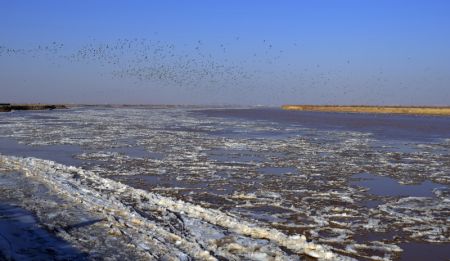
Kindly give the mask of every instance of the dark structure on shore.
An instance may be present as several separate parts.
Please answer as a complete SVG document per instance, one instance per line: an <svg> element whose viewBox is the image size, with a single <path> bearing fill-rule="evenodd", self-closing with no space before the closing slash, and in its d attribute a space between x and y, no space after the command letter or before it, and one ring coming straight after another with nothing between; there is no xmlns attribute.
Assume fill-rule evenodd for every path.
<svg viewBox="0 0 450 261"><path fill-rule="evenodd" d="M11 111L11 105L8 103L0 103L0 112L6 112Z"/></svg>
<svg viewBox="0 0 450 261"><path fill-rule="evenodd" d="M66 109L67 107L68 106L63 105L59 105L39 104L14 104L4 103L0 103L0 112L8 112L14 110L45 110L62 109Z"/></svg>

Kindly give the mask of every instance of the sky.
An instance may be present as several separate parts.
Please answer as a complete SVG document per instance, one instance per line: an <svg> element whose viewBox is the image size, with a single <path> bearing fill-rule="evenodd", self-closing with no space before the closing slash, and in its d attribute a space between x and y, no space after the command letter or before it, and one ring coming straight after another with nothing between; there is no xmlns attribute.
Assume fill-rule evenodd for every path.
<svg viewBox="0 0 450 261"><path fill-rule="evenodd" d="M354 0L328 1L322 0L298 1L204 1L114 1L42 0L38 1L0 0L0 102L155 104L214 104L261 105L304 104L428 105L450 105L450 1Z"/></svg>

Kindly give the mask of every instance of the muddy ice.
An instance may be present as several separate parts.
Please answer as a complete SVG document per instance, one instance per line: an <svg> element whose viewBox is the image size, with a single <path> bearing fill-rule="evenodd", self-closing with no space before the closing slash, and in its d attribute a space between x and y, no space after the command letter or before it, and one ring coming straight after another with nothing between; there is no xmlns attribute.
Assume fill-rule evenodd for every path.
<svg viewBox="0 0 450 261"><path fill-rule="evenodd" d="M96 251L88 247L99 243L99 235L108 235L103 239L120 245L103 246L103 255L118 246L141 258L153 257L250 259L349 258L376 260L392 260L404 258L421 249L435 249L429 253L440 259L444 245L449 245L450 171L450 139L441 132L429 139L408 138L408 129L401 136L395 129L395 137L383 137L378 130L323 126L315 121L312 125L296 121L271 118L250 118L247 114L269 115L272 109L224 110L189 108L154 109L111 109L80 108L67 111L46 112L34 113L11 113L0 116L0 135L3 139L2 166L25 182L37 182L64 201L68 210L54 208L47 212L63 213L77 207L84 214L70 215L82 220L103 220L90 225L98 229L83 246L79 244L77 229L57 230L58 235L88 254ZM61 228L68 225L45 217L49 206L30 203L42 197L33 197L27 200L16 195L23 208L32 210L44 226ZM48 161L12 157L7 155L29 156L53 160L64 165ZM420 119L401 118L398 122L420 121ZM37 150L52 151L45 154L30 153ZM383 183L394 188L383 191ZM15 147L25 148L13 153Z"/></svg>

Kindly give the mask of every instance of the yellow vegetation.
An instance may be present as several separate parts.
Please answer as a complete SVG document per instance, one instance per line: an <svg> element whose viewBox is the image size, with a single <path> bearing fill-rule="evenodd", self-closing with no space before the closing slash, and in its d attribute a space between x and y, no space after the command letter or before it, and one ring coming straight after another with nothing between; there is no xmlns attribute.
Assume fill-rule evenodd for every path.
<svg viewBox="0 0 450 261"><path fill-rule="evenodd" d="M436 107L404 106L362 106L358 105L352 106L326 105L283 105L281 109L288 110L313 111L334 112L341 112L364 113L371 113L394 114L404 114L427 115L431 115L450 116L450 107Z"/></svg>

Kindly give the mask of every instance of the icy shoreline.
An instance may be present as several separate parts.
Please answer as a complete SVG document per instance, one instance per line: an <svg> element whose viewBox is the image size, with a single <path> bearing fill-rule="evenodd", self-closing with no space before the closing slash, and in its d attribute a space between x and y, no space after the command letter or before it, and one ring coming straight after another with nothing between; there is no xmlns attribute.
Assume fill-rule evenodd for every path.
<svg viewBox="0 0 450 261"><path fill-rule="evenodd" d="M25 173L28 177L39 180L59 195L78 203L88 210L104 217L110 229L109 234L115 237L126 237L137 250L152 253L153 258L170 257L180 259L191 259L214 260L220 258L232 259L275 260L297 260L303 255L325 260L349 260L349 257L343 257L331 252L327 247L309 242L302 236L288 236L278 230L266 228L258 225L243 221L217 210L209 209L142 190L133 188L118 182L103 178L92 172L70 166L61 165L51 161L33 158L22 158L11 156L0 155L0 163L2 167Z"/></svg>

